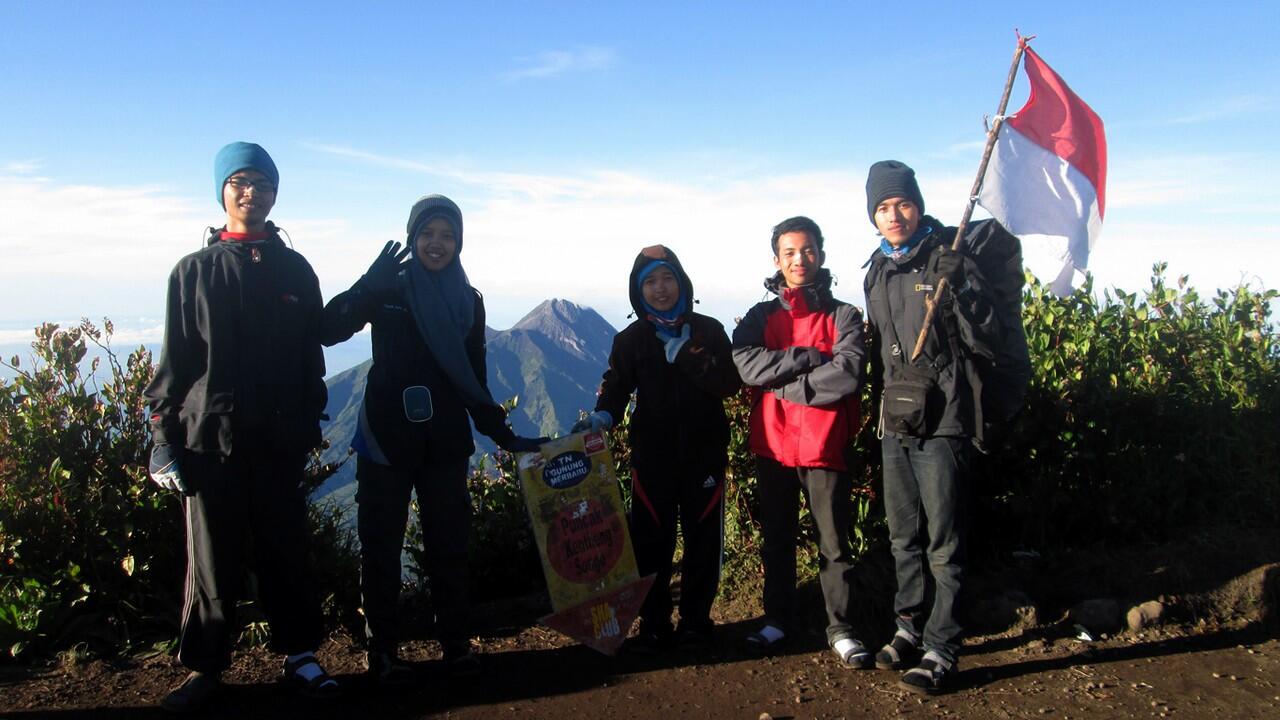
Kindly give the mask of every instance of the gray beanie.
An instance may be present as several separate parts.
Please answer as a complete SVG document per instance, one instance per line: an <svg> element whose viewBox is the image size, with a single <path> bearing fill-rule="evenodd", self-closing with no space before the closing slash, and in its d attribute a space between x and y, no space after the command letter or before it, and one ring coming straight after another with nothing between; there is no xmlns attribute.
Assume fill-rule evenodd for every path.
<svg viewBox="0 0 1280 720"><path fill-rule="evenodd" d="M888 198L903 197L914 202L923 216L925 209L924 201L912 168L901 162L892 160L875 162L870 168L866 185L867 207L869 218L875 226L875 211L879 204Z"/></svg>
<svg viewBox="0 0 1280 720"><path fill-rule="evenodd" d="M406 227L407 233L407 240L411 247L422 228L435 217L443 217L452 224L457 245L457 252L461 252L463 243L463 221L460 209L453 201L443 195L432 194L424 196L415 202L411 210Z"/></svg>

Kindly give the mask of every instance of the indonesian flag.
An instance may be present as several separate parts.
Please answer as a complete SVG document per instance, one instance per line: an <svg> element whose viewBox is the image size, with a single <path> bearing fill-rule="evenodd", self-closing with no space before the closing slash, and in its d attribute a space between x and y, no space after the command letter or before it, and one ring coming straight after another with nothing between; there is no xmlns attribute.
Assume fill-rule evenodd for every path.
<svg viewBox="0 0 1280 720"><path fill-rule="evenodd" d="M1029 261L1034 259L1036 248L1049 249L1062 264L1049 288L1059 296L1071 293L1075 271L1083 271L1100 233L1105 210L1106 144L1102 121L1033 50L1026 46L1024 67L1030 83L1030 96L1024 107L1004 122L983 181L978 202L1012 233L1023 238ZM1044 236L1029 244L1027 236Z"/></svg>

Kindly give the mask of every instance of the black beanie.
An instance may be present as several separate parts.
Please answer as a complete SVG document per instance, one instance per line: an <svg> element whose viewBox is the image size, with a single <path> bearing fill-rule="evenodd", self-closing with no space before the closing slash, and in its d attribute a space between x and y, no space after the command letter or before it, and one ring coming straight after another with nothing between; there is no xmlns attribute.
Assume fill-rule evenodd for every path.
<svg viewBox="0 0 1280 720"><path fill-rule="evenodd" d="M912 168L901 162L892 160L875 162L870 168L866 185L867 207L869 218L875 226L875 211L879 204L888 198L903 197L914 202L923 216L925 209L924 201Z"/></svg>

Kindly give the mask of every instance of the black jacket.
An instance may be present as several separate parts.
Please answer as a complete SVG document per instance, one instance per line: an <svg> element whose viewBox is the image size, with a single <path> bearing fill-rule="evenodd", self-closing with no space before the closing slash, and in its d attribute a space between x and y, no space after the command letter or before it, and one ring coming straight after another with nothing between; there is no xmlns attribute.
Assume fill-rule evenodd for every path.
<svg viewBox="0 0 1280 720"><path fill-rule="evenodd" d="M922 353L914 365L936 375L936 384L926 403L926 437L942 436L971 437L975 434L974 394L969 379L968 357L974 353L990 357L1002 331L991 304L988 285L974 261L965 258L966 288L951 288L945 293ZM920 225L935 228L916 247L899 259L888 258L878 248L872 255L864 284L869 329L876 352L871 355L872 373L878 387L901 375L923 325L926 296L932 296L939 277L934 270L934 257L939 247L952 244L957 228L946 226L926 215ZM895 345L900 345L900 354L894 354ZM897 436L887 428L884 434Z"/></svg>
<svg viewBox="0 0 1280 720"><path fill-rule="evenodd" d="M468 457L475 451L468 414L481 432L503 445L513 437L501 407L468 408L423 340L407 301L396 294L375 297L358 281L351 289L332 298L324 309L323 340L326 347L342 342L371 323L373 365L369 370L362 409L369 427L390 464L397 467L415 467ZM477 290L473 326L464 341L469 361L481 385L487 388L485 314L482 297ZM424 385L430 390L433 415L424 422L409 421L404 408L404 389Z"/></svg>
<svg viewBox="0 0 1280 720"><path fill-rule="evenodd" d="M729 429L722 401L739 390L740 380L732 359L729 339L722 325L713 318L688 311L684 319L691 327L691 339L683 345L672 364L667 362L663 341L658 338L656 327L647 317L635 280L640 270L656 258L640 253L629 276L630 298L638 318L615 336L595 409L609 412L616 423L620 422L634 392L636 401L629 428L633 465L640 469L677 466L690 469L691 473L720 471L726 466ZM692 307L692 285L673 252L659 246L662 258L676 269L682 295Z"/></svg>
<svg viewBox="0 0 1280 720"><path fill-rule="evenodd" d="M144 393L150 407L153 440L200 452L231 454L237 432L270 433L276 447L286 452L304 452L320 444L319 420L326 403L325 368L320 339L322 300L317 277L303 256L285 246L272 224L268 223L269 239L259 243L224 241L216 230L205 248L181 259L169 276L165 333L156 374Z"/></svg>

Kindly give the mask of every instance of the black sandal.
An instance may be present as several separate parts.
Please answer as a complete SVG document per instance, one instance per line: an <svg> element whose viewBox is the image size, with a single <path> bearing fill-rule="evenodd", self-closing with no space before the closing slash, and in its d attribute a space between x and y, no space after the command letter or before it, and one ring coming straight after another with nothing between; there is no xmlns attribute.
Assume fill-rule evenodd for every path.
<svg viewBox="0 0 1280 720"><path fill-rule="evenodd" d="M771 623L767 623L760 628L744 637L747 650L758 655L769 655L786 644L787 636L781 628ZM770 630L775 631L772 633L766 632Z"/></svg>
<svg viewBox="0 0 1280 720"><path fill-rule="evenodd" d="M307 655L294 662L285 659L282 681L289 685L299 694L306 698L316 700L329 700L340 696L341 690L336 680L326 673L314 655ZM298 672L309 665L313 665L321 671L309 680Z"/></svg>

